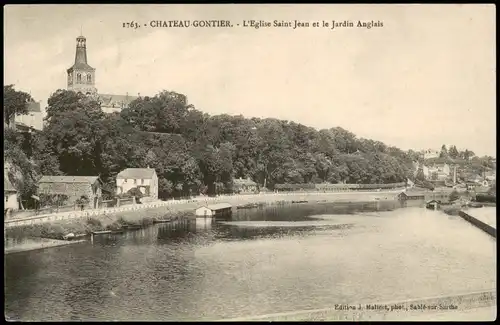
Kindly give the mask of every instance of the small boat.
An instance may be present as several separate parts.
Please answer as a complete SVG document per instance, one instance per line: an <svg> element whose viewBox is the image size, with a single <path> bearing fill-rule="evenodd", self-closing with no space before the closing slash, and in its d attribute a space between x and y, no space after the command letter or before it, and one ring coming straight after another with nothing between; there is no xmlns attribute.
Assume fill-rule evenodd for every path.
<svg viewBox="0 0 500 325"><path fill-rule="evenodd" d="M124 225L123 228L127 230L138 230L144 228L140 225Z"/></svg>
<svg viewBox="0 0 500 325"><path fill-rule="evenodd" d="M248 204L237 206L237 209L246 209L257 208L261 206L260 204L256 203L250 203Z"/></svg>
<svg viewBox="0 0 500 325"><path fill-rule="evenodd" d="M474 208L482 208L483 206L483 204L475 202L472 202L468 204L469 207Z"/></svg>
<svg viewBox="0 0 500 325"><path fill-rule="evenodd" d="M300 203L308 203L308 201L302 200L300 201L292 201L293 204Z"/></svg>
<svg viewBox="0 0 500 325"><path fill-rule="evenodd" d="M67 234L63 236L63 240L70 240L75 238L75 234L74 233L71 233Z"/></svg>
<svg viewBox="0 0 500 325"><path fill-rule="evenodd" d="M172 219L168 218L170 219L157 219L153 220L154 225L155 224L162 223L167 223L172 222Z"/></svg>
<svg viewBox="0 0 500 325"><path fill-rule="evenodd" d="M103 231L97 231L91 233L94 235L109 234L113 232L110 230L105 230Z"/></svg>

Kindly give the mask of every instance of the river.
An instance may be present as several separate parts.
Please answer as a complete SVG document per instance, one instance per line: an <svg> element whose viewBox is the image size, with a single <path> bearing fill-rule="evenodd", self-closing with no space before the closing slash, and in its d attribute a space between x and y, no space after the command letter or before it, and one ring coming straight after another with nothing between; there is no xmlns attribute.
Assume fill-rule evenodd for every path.
<svg viewBox="0 0 500 325"><path fill-rule="evenodd" d="M9 319L43 321L56 320L121 320L156 321L179 320L213 320L328 307L337 304L365 301L382 302L496 289L496 240L460 218L418 207L392 208L367 206L317 203L237 211L232 221L205 225L157 225L147 229L119 235L97 237L91 242L15 254L5 255L5 314Z"/></svg>

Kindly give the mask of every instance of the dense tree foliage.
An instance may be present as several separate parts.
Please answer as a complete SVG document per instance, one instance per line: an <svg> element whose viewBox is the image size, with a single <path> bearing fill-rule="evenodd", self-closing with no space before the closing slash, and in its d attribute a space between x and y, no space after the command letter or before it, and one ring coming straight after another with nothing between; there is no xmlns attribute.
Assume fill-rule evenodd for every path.
<svg viewBox="0 0 500 325"><path fill-rule="evenodd" d="M119 113L104 114L96 100L68 90L58 90L48 100L46 126L42 132L35 134L23 150L14 135L9 135L13 150L9 154L25 164L29 162L32 166L23 165L23 170L34 170L31 180L42 174L99 175L109 192L113 192L116 174L128 167L154 167L159 177L159 196L163 198L185 196L201 193L209 194L231 192L234 178L251 178L262 188L274 189L277 184L299 184L338 183L364 184L405 182L408 177L414 180L414 162L421 159L420 154L411 150L406 152L377 141L357 137L352 133L339 127L319 130L292 122L270 118L264 119L224 115L208 116L189 104L186 96L174 92L164 91L153 97L140 97ZM32 193L31 185L27 185L26 193Z"/></svg>
<svg viewBox="0 0 500 325"><path fill-rule="evenodd" d="M29 102L32 101L32 97L27 93L22 91L18 91L14 89L14 85L4 85L3 106L4 122L9 125L13 116L18 115L23 115L28 113Z"/></svg>

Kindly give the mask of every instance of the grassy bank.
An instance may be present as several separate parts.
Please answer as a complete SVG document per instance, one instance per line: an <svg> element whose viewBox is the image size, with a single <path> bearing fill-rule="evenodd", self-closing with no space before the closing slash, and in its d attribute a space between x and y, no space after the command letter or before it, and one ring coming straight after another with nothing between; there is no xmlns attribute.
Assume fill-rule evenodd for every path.
<svg viewBox="0 0 500 325"><path fill-rule="evenodd" d="M182 211L165 213L165 211L146 211L152 209L144 209L146 210L133 211L112 215L103 215L96 218L84 218L60 221L15 227L5 229L5 237L26 237L45 238L63 240L64 236L72 233L77 236L82 235L89 235L93 232L111 230L115 231L125 229L126 226L137 226L146 227L152 225L156 221L168 218L174 221L179 219L192 217L192 213Z"/></svg>
<svg viewBox="0 0 500 325"><path fill-rule="evenodd" d="M108 230L121 230L127 225L141 226L145 227L152 224L159 219L166 219L193 218L195 209L203 205L225 202L229 203L235 207L248 204L275 205L289 204L294 201L307 203L322 202L332 202L345 203L385 201L393 200L395 196L389 193L365 192L352 192L348 193L329 194L317 193L312 195L307 193L296 193L284 195L246 195L221 197L217 202L200 199L178 204L153 208L147 208L131 211L124 211L117 213L107 213L103 211L101 215L91 218L83 218L60 221L52 221L39 224L5 228L6 237L36 237L56 239L63 239L63 236L72 233L76 235L89 234L93 232Z"/></svg>

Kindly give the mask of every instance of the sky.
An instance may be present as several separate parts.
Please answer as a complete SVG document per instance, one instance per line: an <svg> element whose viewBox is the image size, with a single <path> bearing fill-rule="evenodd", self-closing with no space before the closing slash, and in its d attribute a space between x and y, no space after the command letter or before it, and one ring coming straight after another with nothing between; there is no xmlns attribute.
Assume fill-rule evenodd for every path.
<svg viewBox="0 0 500 325"><path fill-rule="evenodd" d="M4 7L4 84L14 84L16 89L28 92L45 107L47 98L56 90L66 88L66 70L74 63L76 38L81 32L87 39L87 62L96 69L96 83L99 93L155 95L163 89L183 93L196 108L207 113L279 118L317 128L342 127L362 137L381 141L405 149L438 149L444 144L472 150L478 155L496 156L496 21L494 5L455 4L451 5L290 5L233 5L229 4L191 5L10 5ZM151 21L190 20L230 20L233 28L154 28L149 25ZM310 28L259 28L243 27L243 20L309 22ZM359 21L383 22L383 28L339 28L321 27L324 21L331 23L349 20L356 26ZM123 28L123 22L140 22L141 28ZM319 22L320 27L313 27L313 22Z"/></svg>

